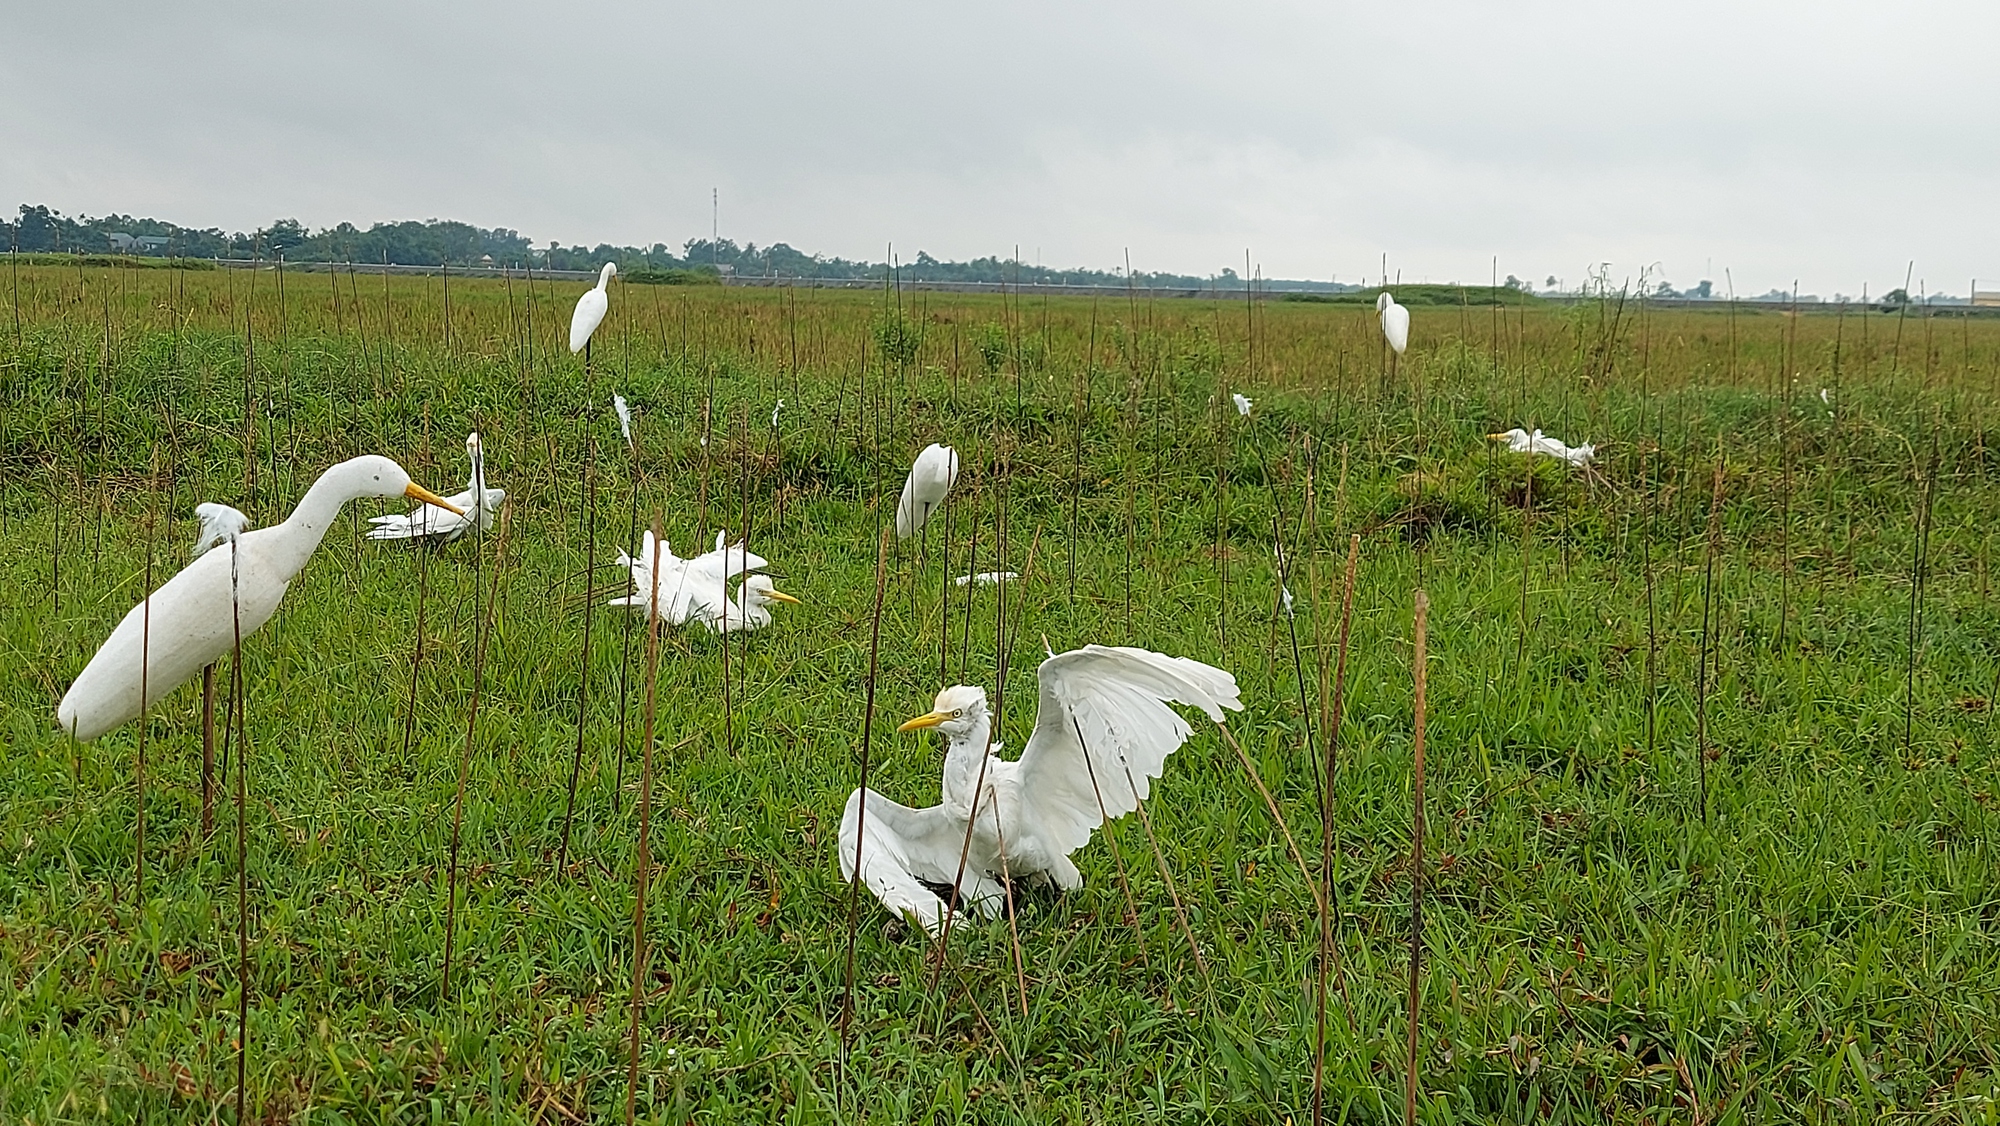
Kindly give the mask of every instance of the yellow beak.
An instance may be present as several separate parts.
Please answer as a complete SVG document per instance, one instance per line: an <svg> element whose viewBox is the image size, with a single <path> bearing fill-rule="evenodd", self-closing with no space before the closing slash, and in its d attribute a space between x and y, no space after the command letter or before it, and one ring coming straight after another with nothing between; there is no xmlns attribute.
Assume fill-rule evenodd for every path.
<svg viewBox="0 0 2000 1126"><path fill-rule="evenodd" d="M406 487L405 495L409 497L446 510L460 516L465 515L465 511L441 497L418 485L411 483Z"/></svg>
<svg viewBox="0 0 2000 1126"><path fill-rule="evenodd" d="M800 599L780 591L773 589L765 592L765 597L773 601L795 605L803 604Z"/></svg>
<svg viewBox="0 0 2000 1126"><path fill-rule="evenodd" d="M1504 433L1490 433L1486 436L1490 440L1506 440L1509 436Z"/></svg>
<svg viewBox="0 0 2000 1126"><path fill-rule="evenodd" d="M946 713L933 711L924 715L913 718L900 725L897 730L900 733L935 727L951 717Z"/></svg>

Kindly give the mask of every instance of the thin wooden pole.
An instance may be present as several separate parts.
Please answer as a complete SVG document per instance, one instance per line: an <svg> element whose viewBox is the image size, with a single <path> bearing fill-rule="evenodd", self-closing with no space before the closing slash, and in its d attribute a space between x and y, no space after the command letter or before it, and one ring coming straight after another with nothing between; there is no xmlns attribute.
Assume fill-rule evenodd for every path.
<svg viewBox="0 0 2000 1126"><path fill-rule="evenodd" d="M1425 774L1427 625L1428 597L1422 589L1415 591L1414 652L1414 709L1410 945L1407 1021L1408 1039L1408 1067L1406 1091L1406 1126L1414 1126L1419 1086L1419 1008L1421 997L1422 899L1425 882L1424 838L1425 830Z"/></svg>

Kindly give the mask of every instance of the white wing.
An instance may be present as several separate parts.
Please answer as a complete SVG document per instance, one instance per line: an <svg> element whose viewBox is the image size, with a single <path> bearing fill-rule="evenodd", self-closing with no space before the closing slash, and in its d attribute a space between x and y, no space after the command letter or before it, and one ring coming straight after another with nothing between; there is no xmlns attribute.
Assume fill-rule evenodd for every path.
<svg viewBox="0 0 2000 1126"><path fill-rule="evenodd" d="M372 540L394 540L436 538L449 542L461 537L472 525L474 506L474 492L469 488L446 499L467 512L462 515L424 503L407 514L391 514L370 518L371 527L366 538ZM490 528L492 515L489 507L484 513L482 527ZM490 498L500 491L489 489L486 494ZM489 500L489 506L498 502Z"/></svg>
<svg viewBox="0 0 2000 1126"><path fill-rule="evenodd" d="M1138 648L1091 645L1046 659L1039 668L1040 698L1036 725L1018 762L1023 816L1032 820L1044 841L1066 854L1085 844L1102 819L1130 813L1149 792L1149 781L1163 771L1166 758L1187 740L1191 727L1169 703L1197 706L1218 723L1226 710L1242 709L1235 678L1227 671L1186 658L1178 658Z"/></svg>
<svg viewBox="0 0 2000 1126"><path fill-rule="evenodd" d="M1407 308L1392 302L1382 312L1381 317L1383 331L1392 349L1400 355L1405 352L1407 346L1410 321L1410 315Z"/></svg>
<svg viewBox="0 0 2000 1126"><path fill-rule="evenodd" d="M605 290L594 288L585 292L579 299L574 309L570 328L569 343L572 354L581 352L605 316L608 309L608 300Z"/></svg>
<svg viewBox="0 0 2000 1126"><path fill-rule="evenodd" d="M764 569L769 563L766 559L749 551L742 542L725 546L724 533L718 532L716 548L686 561L690 579L722 585L739 575L751 571Z"/></svg>
<svg viewBox="0 0 2000 1126"><path fill-rule="evenodd" d="M838 847L841 872L847 881L855 878L858 841L861 879L891 913L914 920L934 936L942 927L947 905L924 882L950 887L958 868L965 823L954 819L942 805L919 809L904 806L872 791L855 790L849 797L841 824ZM1000 887L968 865L964 901L989 916L998 911L1003 895ZM866 796L866 821L861 816L864 792Z"/></svg>
<svg viewBox="0 0 2000 1126"><path fill-rule="evenodd" d="M899 539L907 539L915 535L942 504L955 481L959 466L956 450L933 442L919 454L905 483L896 511L896 529Z"/></svg>
<svg viewBox="0 0 2000 1126"><path fill-rule="evenodd" d="M198 538L193 549L193 556L198 557L213 547L229 541L245 530L250 522L246 514L231 506L218 503L209 502L198 504L195 511L200 523Z"/></svg>

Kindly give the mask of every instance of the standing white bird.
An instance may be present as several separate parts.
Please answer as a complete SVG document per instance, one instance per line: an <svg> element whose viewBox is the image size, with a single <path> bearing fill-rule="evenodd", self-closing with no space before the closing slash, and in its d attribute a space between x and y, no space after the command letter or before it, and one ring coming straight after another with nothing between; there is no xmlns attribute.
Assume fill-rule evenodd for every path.
<svg viewBox="0 0 2000 1126"><path fill-rule="evenodd" d="M390 514L372 517L370 521L374 526L366 535L372 540L430 539L442 544L455 541L476 525L481 532L490 531L495 523L495 514L505 499L504 489L486 487L483 462L483 447L479 433L473 431L466 439L466 448L471 465L471 476L466 490L446 498L453 505L466 510L463 516L426 504L406 514Z"/></svg>
<svg viewBox="0 0 2000 1126"><path fill-rule="evenodd" d="M1399 356L1405 352L1408 342L1410 315L1407 308L1397 303L1389 292L1385 290L1378 295L1377 305L1381 329L1392 350Z"/></svg>
<svg viewBox="0 0 2000 1126"><path fill-rule="evenodd" d="M56 710L59 725L79 739L88 741L133 718L232 648L236 621L247 636L270 620L290 582L306 564L345 502L357 498L406 496L457 511L450 503L413 483L396 461L368 454L332 466L315 481L287 520L276 526L242 533L246 517L225 505L202 506L204 551L125 616L69 688ZM232 568L237 569L236 614L232 614ZM145 652L145 699L141 700L141 650ZM218 542L231 543L230 552L205 550Z"/></svg>
<svg viewBox="0 0 2000 1126"><path fill-rule="evenodd" d="M1588 469L1594 461L1595 445L1590 443L1572 447L1557 439L1545 436L1539 428L1530 432L1517 427L1507 431L1486 435L1491 440L1506 442L1511 452L1543 455L1559 459L1574 467Z"/></svg>
<svg viewBox="0 0 2000 1126"><path fill-rule="evenodd" d="M909 539L919 531L942 503L955 482L959 467L958 454L950 447L934 443L925 448L915 460L902 492L896 512L896 531L899 539Z"/></svg>
<svg viewBox="0 0 2000 1126"><path fill-rule="evenodd" d="M1233 393L1232 398L1240 416L1246 417L1250 415L1253 405L1253 401L1240 393Z"/></svg>
<svg viewBox="0 0 2000 1126"><path fill-rule="evenodd" d="M860 878L889 910L938 933L955 880L959 906L991 917L1003 907L1005 877L1074 890L1084 881L1069 857L1101 823L1137 809L1170 754L1187 741L1191 728L1169 703L1192 704L1220 724L1224 709L1242 709L1234 676L1219 668L1138 648L1091 645L1044 660L1038 671L1040 695L1036 724L1018 761L1003 760L989 752L990 722L984 689L960 685L939 692L932 711L902 724L900 732L935 727L947 737L941 804L921 809L909 808L872 791L855 790L847 802L839 835L839 862L845 879Z"/></svg>
<svg viewBox="0 0 2000 1126"><path fill-rule="evenodd" d="M638 557L621 553L615 563L630 570L634 593L610 600L609 605L644 611L656 606L659 620L676 627L697 620L716 633L761 629L772 621L767 606L777 602L797 604L799 599L777 590L768 576L752 575L740 585L741 605L729 598L733 579L768 566L768 561L739 543L727 546L724 533L718 532L715 549L690 559L678 558L664 540L656 541L651 530L644 531Z"/></svg>
<svg viewBox="0 0 2000 1126"><path fill-rule="evenodd" d="M594 332L604 319L608 310L607 284L617 271L615 263L608 262L602 267L596 286L581 296L574 309L570 328L569 345L572 355L584 351Z"/></svg>

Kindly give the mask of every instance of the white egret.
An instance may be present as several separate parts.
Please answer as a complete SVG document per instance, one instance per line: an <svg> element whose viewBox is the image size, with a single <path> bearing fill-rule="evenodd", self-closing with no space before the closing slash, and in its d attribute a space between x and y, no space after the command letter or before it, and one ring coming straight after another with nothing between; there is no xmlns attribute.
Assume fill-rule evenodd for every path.
<svg viewBox="0 0 2000 1126"><path fill-rule="evenodd" d="M1240 416L1247 417L1252 413L1253 401L1240 393L1233 393L1232 398Z"/></svg>
<svg viewBox="0 0 2000 1126"><path fill-rule="evenodd" d="M896 514L896 531L899 539L909 539L922 529L930 517L941 504L955 482L959 467L958 454L950 447L934 443L925 448L916 458L901 495Z"/></svg>
<svg viewBox="0 0 2000 1126"><path fill-rule="evenodd" d="M1393 351L1399 356L1405 352L1408 342L1410 316L1407 308L1397 303L1389 292L1385 290L1378 295L1377 305L1382 332Z"/></svg>
<svg viewBox="0 0 2000 1126"><path fill-rule="evenodd" d="M584 351L594 332L602 322L608 310L607 284L617 271L615 263L608 262L602 267L596 287L582 295L575 306L570 327L569 345L572 355Z"/></svg>
<svg viewBox="0 0 2000 1126"><path fill-rule="evenodd" d="M752 575L739 585L740 604L730 598L733 579L767 567L767 559L748 551L744 544L727 545L725 534L718 531L715 549L690 559L681 559L649 530L644 532L638 557L620 553L616 564L630 569L634 590L630 595L610 600L609 605L642 610L657 606L658 619L676 627L697 620L716 633L758 629L771 623L770 603L799 603L797 598L777 590L768 576ZM657 545L659 565L653 566Z"/></svg>
<svg viewBox="0 0 2000 1126"><path fill-rule="evenodd" d="M1092 645L1046 659L1039 668L1040 699L1035 727L1019 759L1010 762L992 754L986 692L963 684L939 692L932 711L902 724L899 732L936 728L947 737L941 804L921 809L901 805L873 791L855 790L848 800L839 833L839 861L844 878L860 878L888 909L938 933L955 880L959 906L991 917L1002 909L1008 877L1070 890L1081 886L1083 877L1069 858L1102 822L1137 809L1170 755L1188 739L1191 727L1169 704L1195 705L1216 722L1242 706L1234 676L1210 665L1136 648Z"/></svg>
<svg viewBox="0 0 2000 1126"><path fill-rule="evenodd" d="M1507 431L1486 435L1491 440L1506 442L1511 452L1548 456L1561 460L1574 467L1588 469L1593 463L1596 446L1589 443L1572 447L1557 439L1545 436L1539 428L1530 432L1517 427Z"/></svg>
<svg viewBox="0 0 2000 1126"><path fill-rule="evenodd" d="M993 585L1019 579L1020 573L1012 571L988 571L960 576L954 579L955 585L962 587L970 585Z"/></svg>
<svg viewBox="0 0 2000 1126"><path fill-rule="evenodd" d="M445 499L467 512L459 515L425 504L406 514L390 514L373 517L367 537L372 540L428 539L441 543L449 543L461 537L476 524L481 532L490 531L495 523L495 513L505 499L505 490L485 487L482 443L478 432L468 434L465 445L471 465L471 475L468 488Z"/></svg>
<svg viewBox="0 0 2000 1126"><path fill-rule="evenodd" d="M229 542L229 552L205 551L126 615L72 684L56 709L59 726L86 742L133 718L232 648L235 620L247 635L271 620L289 583L305 565L346 502L357 498L406 496L459 512L451 503L413 483L403 468L387 457L368 455L342 462L321 474L283 524L245 532L246 517L227 506L203 506L203 546ZM231 569L238 570L236 593L232 597ZM147 667L139 668L143 648Z"/></svg>

